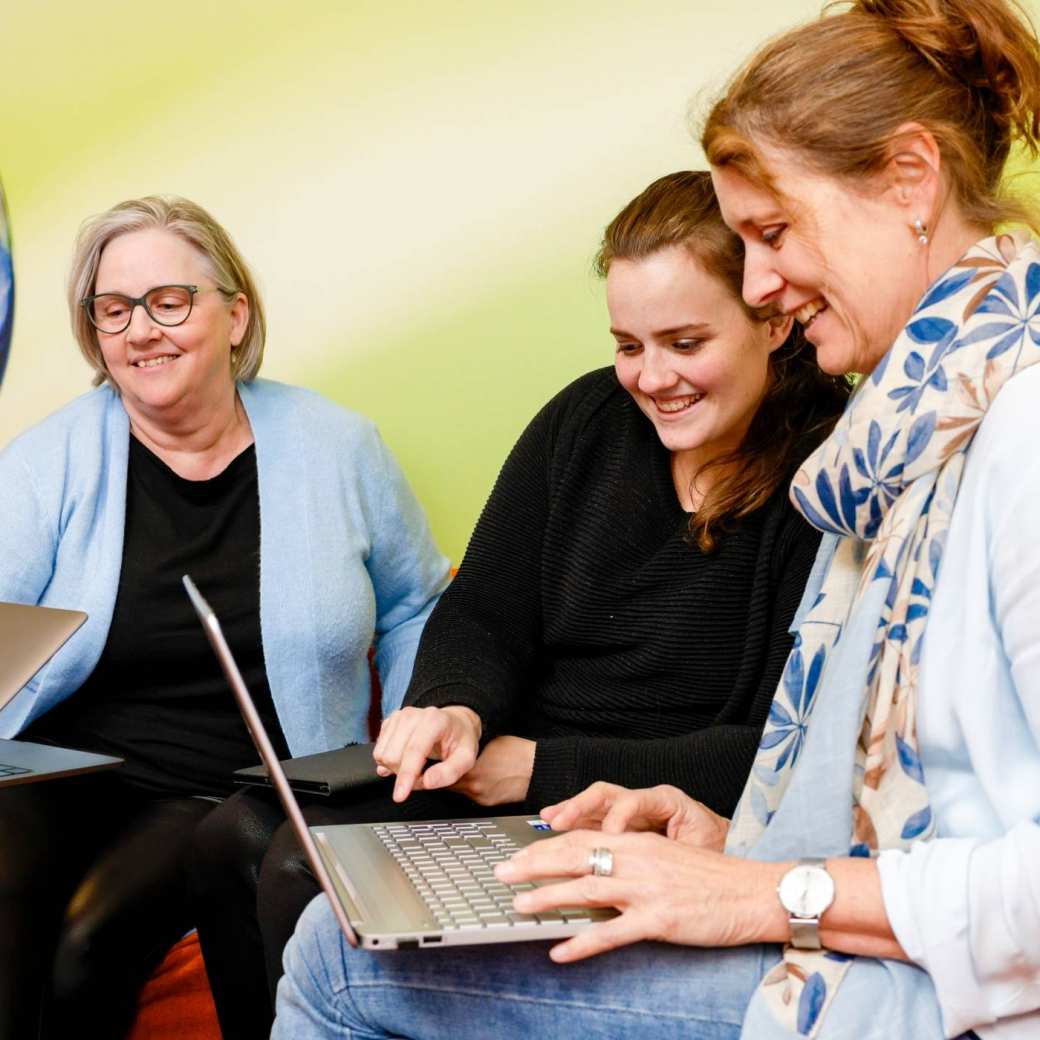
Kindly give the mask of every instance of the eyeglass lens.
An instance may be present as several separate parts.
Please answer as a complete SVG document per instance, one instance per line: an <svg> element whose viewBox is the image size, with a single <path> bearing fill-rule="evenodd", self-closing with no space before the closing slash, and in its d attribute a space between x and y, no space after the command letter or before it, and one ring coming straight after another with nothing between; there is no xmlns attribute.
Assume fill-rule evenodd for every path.
<svg viewBox="0 0 1040 1040"><path fill-rule="evenodd" d="M94 325L102 332L115 333L124 331L130 323L134 306L141 301L149 316L157 323L164 326L173 326L183 323L189 315L192 307L192 293L190 288L182 286L162 286L150 290L139 302L123 294L109 293L94 296L88 306L88 313Z"/></svg>

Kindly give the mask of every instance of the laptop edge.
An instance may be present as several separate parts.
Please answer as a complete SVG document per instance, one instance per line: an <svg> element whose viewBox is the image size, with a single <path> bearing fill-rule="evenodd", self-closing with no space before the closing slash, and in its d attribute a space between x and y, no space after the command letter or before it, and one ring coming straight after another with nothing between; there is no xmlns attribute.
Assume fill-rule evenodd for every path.
<svg viewBox="0 0 1040 1040"><path fill-rule="evenodd" d="M182 581L227 678L258 753L267 770L271 783L306 854L316 878L329 899L340 927L351 946L358 946L358 939L344 908L341 895L337 892L289 785L282 767L223 635L218 619L189 577L184 575Z"/></svg>

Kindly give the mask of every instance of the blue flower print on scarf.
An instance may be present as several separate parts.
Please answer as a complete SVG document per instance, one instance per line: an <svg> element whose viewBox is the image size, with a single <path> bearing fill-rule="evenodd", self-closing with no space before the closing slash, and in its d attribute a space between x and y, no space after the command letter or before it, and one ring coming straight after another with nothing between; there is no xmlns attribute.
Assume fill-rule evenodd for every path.
<svg viewBox="0 0 1040 1040"><path fill-rule="evenodd" d="M1024 298L1020 297L1018 287L1010 273L1002 276L978 308L978 313L995 315L1003 319L982 325L956 344L958 348L968 346L983 340L995 340L986 353L986 360L996 359L1008 351L1016 348L1015 367L1019 364L1027 335L1034 346L1040 346L1040 264L1031 263L1026 271Z"/></svg>
<svg viewBox="0 0 1040 1040"><path fill-rule="evenodd" d="M818 648L806 672L801 649L797 647L792 651L783 676L786 705L776 698L771 706L767 726L759 746L764 749L785 745L773 767L774 771L780 771L789 765L793 768L803 747L805 732L817 692L825 658L824 647Z"/></svg>
<svg viewBox="0 0 1040 1040"><path fill-rule="evenodd" d="M903 371L909 382L895 387L888 391L888 397L899 402L896 412L907 410L913 415L925 393L930 388L942 393L948 389L948 383L942 361L954 340L958 330L957 326L946 318L928 317L909 323L905 333L916 343L929 348L927 360L918 350L909 351L904 361Z"/></svg>

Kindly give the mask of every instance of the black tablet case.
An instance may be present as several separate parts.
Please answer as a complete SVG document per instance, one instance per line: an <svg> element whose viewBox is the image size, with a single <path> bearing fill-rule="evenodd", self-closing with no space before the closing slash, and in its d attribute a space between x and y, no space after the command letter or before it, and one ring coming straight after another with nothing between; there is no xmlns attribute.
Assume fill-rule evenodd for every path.
<svg viewBox="0 0 1040 1040"><path fill-rule="evenodd" d="M291 788L298 792L330 796L383 780L378 774L372 755L373 743L351 745L330 751L281 761ZM234 782L245 785L270 786L266 766L260 765L234 771Z"/></svg>

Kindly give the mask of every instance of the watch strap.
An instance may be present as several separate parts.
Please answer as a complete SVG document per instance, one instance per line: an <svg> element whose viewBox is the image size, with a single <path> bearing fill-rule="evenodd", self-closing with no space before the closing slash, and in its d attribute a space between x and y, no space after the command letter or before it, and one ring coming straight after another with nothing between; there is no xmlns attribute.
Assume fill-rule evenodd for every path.
<svg viewBox="0 0 1040 1040"><path fill-rule="evenodd" d="M789 920L789 944L797 949L818 950L822 948L819 932L819 918L801 918L790 916Z"/></svg>

